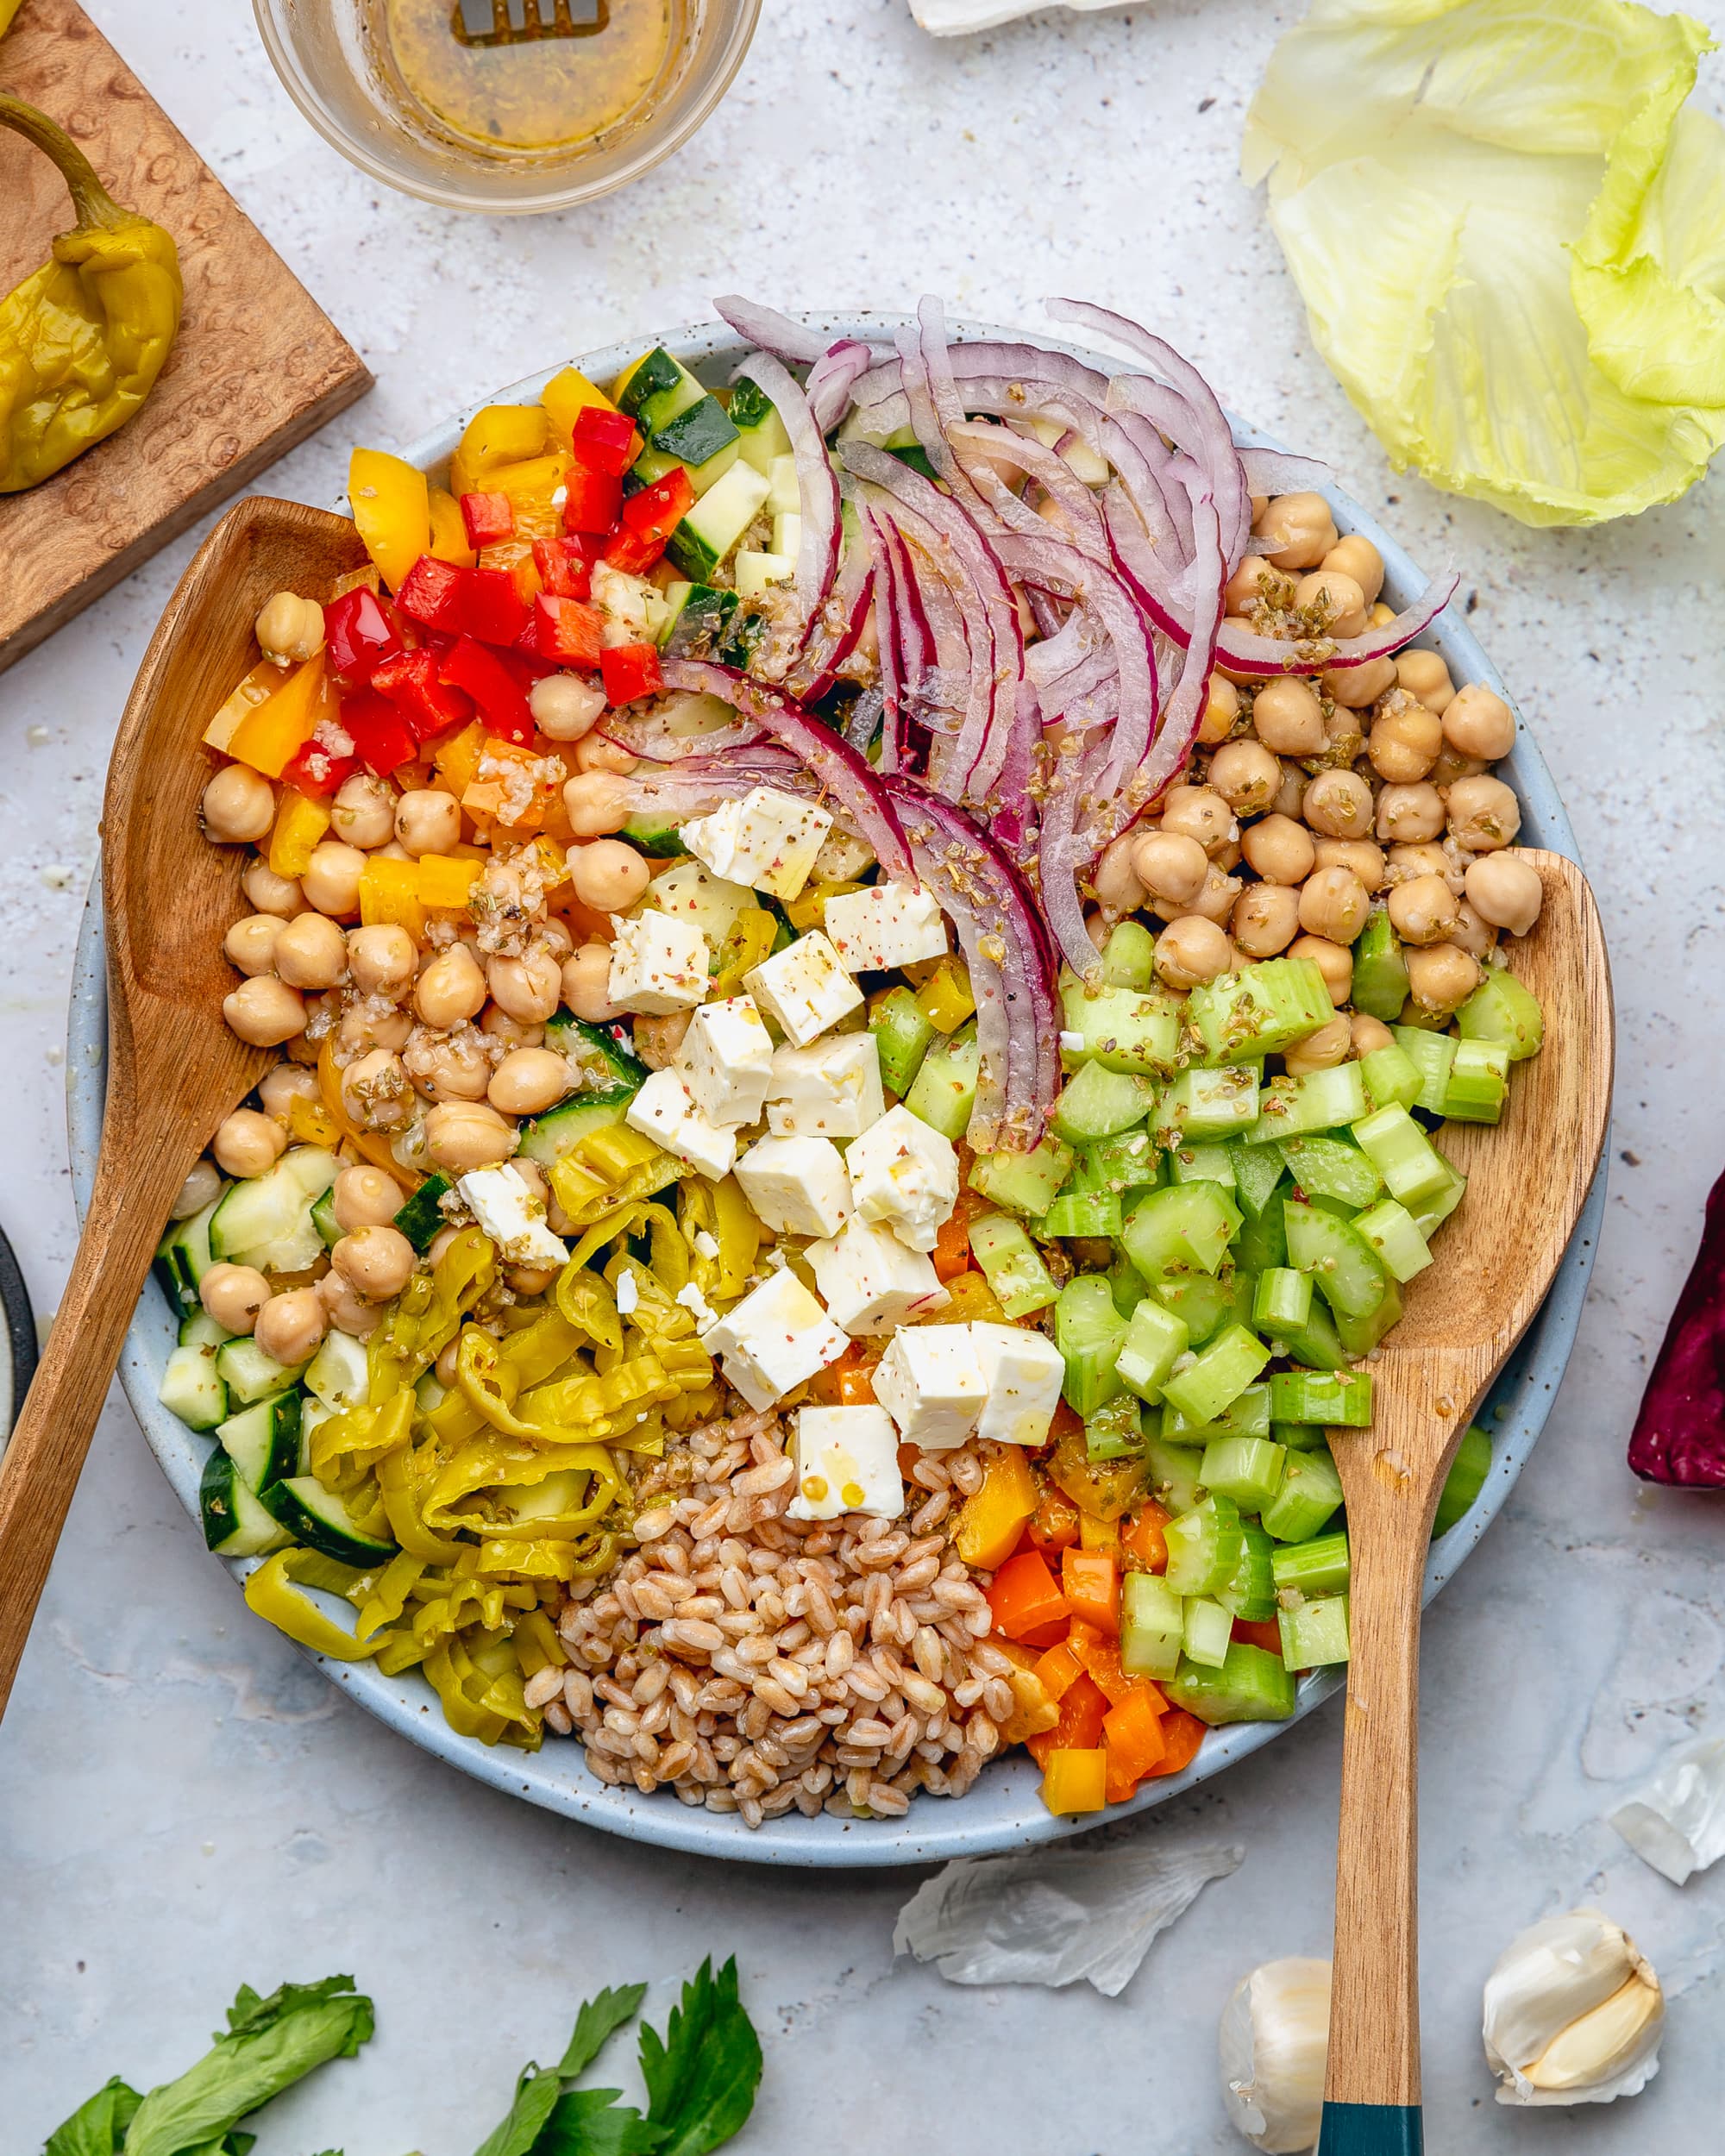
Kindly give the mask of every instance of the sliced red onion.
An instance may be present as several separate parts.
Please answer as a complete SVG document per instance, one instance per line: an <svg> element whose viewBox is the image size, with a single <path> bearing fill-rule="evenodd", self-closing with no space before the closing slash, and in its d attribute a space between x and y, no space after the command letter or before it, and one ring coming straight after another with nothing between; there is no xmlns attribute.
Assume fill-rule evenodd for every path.
<svg viewBox="0 0 1725 2156"><path fill-rule="evenodd" d="M1095 973L1100 958L1088 932L1076 883L1079 869L1090 857L1095 848L1078 835L1077 827L1088 790L1086 764L1098 769L1106 743L1095 744L1086 757L1075 738L1057 759L1041 805L1038 856L1040 892L1048 927L1062 955L1081 977Z"/></svg>
<svg viewBox="0 0 1725 2156"><path fill-rule="evenodd" d="M868 346L852 338L835 342L813 364L805 385L812 414L823 436L830 433L838 423L850 400L853 385L872 363L874 355Z"/></svg>
<svg viewBox="0 0 1725 2156"><path fill-rule="evenodd" d="M1385 624L1352 638L1324 641L1317 646L1292 643L1224 624L1215 646L1214 661L1230 672L1254 677L1312 674L1355 667L1391 655L1428 628L1453 595L1460 580L1452 572L1432 579L1414 602Z"/></svg>
<svg viewBox="0 0 1725 2156"><path fill-rule="evenodd" d="M1318 460L1258 447L1243 447L1239 453L1250 490L1253 495L1271 495L1295 492L1321 492L1333 479L1328 466Z"/></svg>
<svg viewBox="0 0 1725 2156"><path fill-rule="evenodd" d="M874 561L860 513L854 506L841 514L839 567L834 582L812 628L786 677L784 686L801 702L814 702L830 691L839 668L861 641L874 595Z"/></svg>
<svg viewBox="0 0 1725 2156"><path fill-rule="evenodd" d="M1009 529L1027 533L1050 530L1050 521L1015 494L999 474L1000 463L1013 465L1035 481L1059 508L1066 523L1052 527L1095 559L1107 560L1110 550L1096 496L1055 450L997 422L963 420L947 429L951 448L970 485L983 496L998 521Z"/></svg>
<svg viewBox="0 0 1725 2156"><path fill-rule="evenodd" d="M816 424L803 390L777 359L764 352L750 357L743 370L770 399L786 428L796 462L800 502L800 538L795 575L795 592L804 626L799 646L808 640L832 585L838 560L840 505L838 484L819 427Z"/></svg>
<svg viewBox="0 0 1725 2156"><path fill-rule="evenodd" d="M753 721L739 718L729 724L695 736L674 731L662 705L608 709L595 729L601 736L641 757L673 765L691 758L719 756L764 740L763 730Z"/></svg>
<svg viewBox="0 0 1725 2156"><path fill-rule="evenodd" d="M826 349L818 334L777 311L737 295L724 295L712 301L716 313L750 343L790 363L812 364L821 358Z"/></svg>

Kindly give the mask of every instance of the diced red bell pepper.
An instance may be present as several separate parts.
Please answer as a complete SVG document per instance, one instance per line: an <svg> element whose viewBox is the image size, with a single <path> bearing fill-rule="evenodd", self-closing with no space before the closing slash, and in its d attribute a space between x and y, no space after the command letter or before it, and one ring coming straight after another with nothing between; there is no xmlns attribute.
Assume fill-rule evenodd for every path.
<svg viewBox="0 0 1725 2156"><path fill-rule="evenodd" d="M477 567L461 572L465 579L455 629L487 644L507 645L513 642L526 624L530 611L510 572L502 568Z"/></svg>
<svg viewBox="0 0 1725 2156"><path fill-rule="evenodd" d="M393 656L404 648L404 638L375 593L362 585L334 599L324 610L326 661L329 671L343 678L367 678L372 667Z"/></svg>
<svg viewBox="0 0 1725 2156"><path fill-rule="evenodd" d="M652 532L642 533L623 525L605 541L602 557L607 566L636 577L643 576L662 559L665 542Z"/></svg>
<svg viewBox="0 0 1725 2156"><path fill-rule="evenodd" d="M427 740L471 718L474 706L467 695L441 680L438 657L430 649L402 654L373 671L371 688L397 707L417 740Z"/></svg>
<svg viewBox="0 0 1725 2156"><path fill-rule="evenodd" d="M535 602L535 624L539 655L566 666L589 671L600 666L602 658L601 636L605 618L599 610L580 599L541 593Z"/></svg>
<svg viewBox="0 0 1725 2156"><path fill-rule="evenodd" d="M460 633L461 595L467 570L428 554L418 556L396 593L397 603L408 616L429 627L453 634Z"/></svg>
<svg viewBox="0 0 1725 2156"><path fill-rule="evenodd" d="M574 464L566 473L562 519L566 532L605 534L617 522L622 502L621 478L611 473Z"/></svg>
<svg viewBox="0 0 1725 2156"><path fill-rule="evenodd" d="M573 445L577 460L590 471L618 478L632 465L640 451L635 423L629 415L599 405L582 406L576 416L573 429Z"/></svg>
<svg viewBox="0 0 1725 2156"><path fill-rule="evenodd" d="M533 542L533 557L544 592L555 597L586 599L591 590L591 564L577 545L567 539L546 538Z"/></svg>
<svg viewBox="0 0 1725 2156"><path fill-rule="evenodd" d="M345 780L361 767L357 755L336 755L314 737L301 745L284 767L280 776L285 786L302 795L313 799L327 799L336 792Z"/></svg>
<svg viewBox="0 0 1725 2156"><path fill-rule="evenodd" d="M1236 1617L1232 1628L1232 1640L1254 1645L1280 1658L1283 1652L1280 1627L1275 1620L1249 1620Z"/></svg>
<svg viewBox="0 0 1725 2156"><path fill-rule="evenodd" d="M600 655L600 668L607 701L614 705L621 705L662 691L663 685L657 648L649 643L631 643L604 649ZM561 602L565 605L580 602Z"/></svg>
<svg viewBox="0 0 1725 2156"><path fill-rule="evenodd" d="M514 511L510 497L502 492L477 492L462 494L460 505L468 543L475 548L497 544L514 536Z"/></svg>
<svg viewBox="0 0 1725 2156"><path fill-rule="evenodd" d="M418 738L406 710L386 695L373 690L361 690L342 697L342 724L353 740L359 758L376 776L386 776L405 763L412 761L418 754ZM429 654L402 654L402 661L432 665Z"/></svg>
<svg viewBox="0 0 1725 2156"><path fill-rule="evenodd" d="M652 485L639 491L624 502L620 517L625 527L645 536L656 537L662 547L696 499L687 472L680 465Z"/></svg>
<svg viewBox="0 0 1725 2156"><path fill-rule="evenodd" d="M473 639L464 636L444 657L438 671L441 681L456 687L470 697L490 732L522 746L531 741L536 728L525 692L506 659Z"/></svg>
<svg viewBox="0 0 1725 2156"><path fill-rule="evenodd" d="M1128 1567L1158 1573L1165 1571L1167 1562L1165 1528L1170 1516L1153 1498L1143 1500L1139 1510L1121 1534L1120 1547L1123 1560Z"/></svg>

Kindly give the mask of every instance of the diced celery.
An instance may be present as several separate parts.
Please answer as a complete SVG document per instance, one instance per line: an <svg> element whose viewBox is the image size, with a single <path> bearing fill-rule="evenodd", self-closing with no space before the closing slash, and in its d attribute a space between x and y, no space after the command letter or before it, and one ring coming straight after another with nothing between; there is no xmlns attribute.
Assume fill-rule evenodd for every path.
<svg viewBox="0 0 1725 2156"><path fill-rule="evenodd" d="M1281 1485L1286 1456L1285 1448L1264 1438L1229 1437L1213 1439L1205 1448L1200 1475L1201 1484L1211 1492L1231 1497L1243 1511L1258 1513L1273 1501Z"/></svg>
<svg viewBox="0 0 1725 2156"><path fill-rule="evenodd" d="M1116 1243L1116 1256L1107 1274L1113 1294L1116 1308L1122 1317L1129 1319L1145 1295L1145 1284L1136 1269L1120 1254Z"/></svg>
<svg viewBox="0 0 1725 2156"><path fill-rule="evenodd" d="M1178 1064L1182 1025L1179 1009L1170 998L1158 992L1142 993L1124 987L1107 987L1093 993L1071 975L1065 975L1061 986L1064 1031L1080 1037L1076 1048L1063 1045L1063 1059L1073 1063L1094 1058L1112 1070L1153 1075L1171 1072Z"/></svg>
<svg viewBox="0 0 1725 2156"><path fill-rule="evenodd" d="M1067 1188L1087 1191L1109 1190L1124 1198L1127 1192L1153 1187L1160 1181L1159 1155L1147 1130L1138 1126L1079 1148Z"/></svg>
<svg viewBox="0 0 1725 2156"><path fill-rule="evenodd" d="M1356 1217L1352 1225L1371 1245L1387 1270L1398 1282L1405 1282L1432 1263L1431 1250L1411 1214L1396 1200L1389 1198Z"/></svg>
<svg viewBox="0 0 1725 2156"><path fill-rule="evenodd" d="M1285 1203L1284 1214L1290 1265L1310 1275L1338 1319L1364 1317L1377 1309L1386 1294L1387 1275L1375 1252L1352 1225L1331 1213L1289 1200Z"/></svg>
<svg viewBox="0 0 1725 2156"><path fill-rule="evenodd" d="M1032 1219L1040 1219L1062 1188L1072 1166L1072 1151L1052 1132L1044 1135L1036 1148L1028 1153L1003 1151L977 1155L969 1175L969 1186L991 1201Z"/></svg>
<svg viewBox="0 0 1725 2156"><path fill-rule="evenodd" d="M1273 1373L1270 1380L1271 1416L1274 1422L1363 1428L1370 1426L1372 1417L1374 1381L1369 1371L1301 1371Z"/></svg>
<svg viewBox="0 0 1725 2156"><path fill-rule="evenodd" d="M1259 1120L1253 1135L1256 1140L1284 1139L1312 1132L1329 1131L1354 1124L1367 1112L1364 1082L1358 1062L1349 1062L1295 1077L1274 1080L1261 1095Z"/></svg>
<svg viewBox="0 0 1725 2156"><path fill-rule="evenodd" d="M1158 1142L1170 1148L1195 1140L1232 1138L1250 1128L1258 1118L1258 1072L1251 1066L1229 1064L1213 1069L1193 1065L1185 1068L1163 1092L1156 1110Z"/></svg>
<svg viewBox="0 0 1725 2156"><path fill-rule="evenodd" d="M1236 1139L1230 1142L1229 1150L1233 1165L1237 1201L1248 1221L1264 1215L1285 1175L1285 1167L1279 1144L1273 1141L1261 1144Z"/></svg>
<svg viewBox="0 0 1725 2156"><path fill-rule="evenodd" d="M1294 1451L1319 1450L1327 1444L1327 1431L1323 1426L1272 1420L1269 1434L1276 1441Z"/></svg>
<svg viewBox="0 0 1725 2156"><path fill-rule="evenodd" d="M1278 1656L1245 1642L1235 1642L1229 1649L1224 1666L1214 1671L1183 1657L1175 1677L1164 1688L1173 1702L1211 1727L1251 1720L1289 1719L1295 1709L1295 1689L1292 1676Z"/></svg>
<svg viewBox="0 0 1725 2156"><path fill-rule="evenodd" d="M1465 1431L1437 1504L1433 1529L1433 1535L1445 1533L1470 1510L1484 1484L1491 1465L1491 1446L1489 1433L1475 1424Z"/></svg>
<svg viewBox="0 0 1725 2156"><path fill-rule="evenodd" d="M1126 1254L1145 1278L1153 1282L1180 1274L1219 1272L1230 1240L1241 1224L1241 1216L1230 1194L1216 1183L1200 1182L1153 1190L1138 1200L1123 1226L1120 1239Z"/></svg>
<svg viewBox="0 0 1725 2156"><path fill-rule="evenodd" d="M1198 1479L1202 1453L1195 1446L1171 1444L1152 1433L1146 1437L1144 1453L1151 1495L1170 1512L1178 1516L1192 1512L1201 1502L1201 1486Z"/></svg>
<svg viewBox="0 0 1725 2156"><path fill-rule="evenodd" d="M1210 1423L1260 1375L1270 1358L1270 1351L1254 1334L1238 1324L1226 1327L1184 1368L1164 1381L1164 1400L1194 1423Z"/></svg>
<svg viewBox="0 0 1725 2156"><path fill-rule="evenodd" d="M1350 1359L1356 1360L1370 1354L1400 1319L1402 1313L1402 1300L1399 1282L1385 1275L1383 1298L1372 1310L1353 1315L1334 1308L1337 1336Z"/></svg>
<svg viewBox="0 0 1725 2156"><path fill-rule="evenodd" d="M1122 1224L1121 1200L1114 1192L1075 1192L1070 1186L1051 1201L1037 1228L1041 1239L1085 1237L1109 1238L1119 1233Z"/></svg>
<svg viewBox="0 0 1725 2156"><path fill-rule="evenodd" d="M1434 1115L1443 1115L1450 1070L1457 1048L1456 1039L1446 1032L1399 1024L1390 1028L1395 1043L1414 1065L1421 1076L1421 1090L1413 1104Z"/></svg>
<svg viewBox="0 0 1725 2156"><path fill-rule="evenodd" d="M1271 1556L1274 1586L1309 1595L1346 1591L1351 1577L1348 1538L1339 1531L1299 1544L1278 1546Z"/></svg>
<svg viewBox="0 0 1725 2156"><path fill-rule="evenodd" d="M1243 1551L1233 1579L1218 1598L1233 1617L1250 1622L1263 1622L1275 1614L1276 1598L1273 1571L1274 1545L1267 1533L1258 1526L1248 1520L1242 1525Z"/></svg>
<svg viewBox="0 0 1725 2156"><path fill-rule="evenodd" d="M1322 1531L1344 1501L1340 1477L1327 1450L1310 1452L1291 1452L1287 1456L1282 1484L1274 1501L1260 1515L1262 1528L1278 1542L1306 1542Z"/></svg>
<svg viewBox="0 0 1725 2156"><path fill-rule="evenodd" d="M1338 1137L1308 1135L1282 1141L1279 1147L1293 1181L1308 1197L1327 1196L1340 1199L1355 1209L1369 1205L1383 1188L1382 1178L1372 1163L1351 1140Z"/></svg>
<svg viewBox="0 0 1725 2156"><path fill-rule="evenodd" d="M1276 1266L1260 1274L1254 1300L1253 1319L1259 1330L1275 1339L1298 1332L1308 1323L1312 1304L1312 1282L1309 1275L1290 1268Z"/></svg>
<svg viewBox="0 0 1725 2156"><path fill-rule="evenodd" d="M1351 1000L1355 1009L1386 1023L1398 1016L1408 993L1409 976L1401 945L1384 908L1373 907L1366 924L1352 946L1353 965Z"/></svg>
<svg viewBox="0 0 1725 2156"><path fill-rule="evenodd" d="M1433 1145L1431 1150L1445 1178L1440 1188L1422 1202L1409 1201L1408 1208L1419 1230L1428 1242L1438 1226L1453 1213L1460 1202L1466 1186L1466 1177Z"/></svg>
<svg viewBox="0 0 1725 2156"><path fill-rule="evenodd" d="M1122 1388L1114 1364L1127 1327L1115 1307L1111 1284L1101 1275L1087 1275L1070 1279L1060 1291L1055 1312L1055 1340L1066 1364L1062 1394L1075 1413L1087 1419Z"/></svg>
<svg viewBox="0 0 1725 2156"><path fill-rule="evenodd" d="M1220 1669L1225 1664L1233 1634L1233 1615L1219 1601L1195 1595L1186 1598L1184 1608L1183 1652L1189 1660L1205 1667Z"/></svg>
<svg viewBox="0 0 1725 2156"><path fill-rule="evenodd" d="M1156 1102L1155 1081L1134 1074L1113 1070L1095 1060L1084 1062L1067 1081L1054 1107L1053 1124L1060 1137L1074 1145L1088 1144L1118 1134L1144 1123Z"/></svg>
<svg viewBox="0 0 1725 2156"><path fill-rule="evenodd" d="M978 1084L981 1051L976 1026L969 1022L946 1039L938 1039L927 1049L904 1102L907 1110L953 1142L963 1137L970 1119Z"/></svg>
<svg viewBox="0 0 1725 2156"><path fill-rule="evenodd" d="M901 985L894 987L870 1004L869 1026L875 1039L883 1083L900 1097L907 1094L935 1034L935 1029L918 1004L912 990Z"/></svg>
<svg viewBox="0 0 1725 2156"><path fill-rule="evenodd" d="M1234 1187L1234 1168L1230 1147L1218 1141L1190 1143L1177 1139L1167 1155L1170 1180L1175 1184L1195 1181L1213 1181L1232 1191Z"/></svg>
<svg viewBox="0 0 1725 2156"><path fill-rule="evenodd" d="M1120 1394L1101 1405L1087 1419L1085 1427L1087 1455L1093 1461L1139 1457L1143 1450L1142 1405L1130 1395Z"/></svg>
<svg viewBox="0 0 1725 2156"><path fill-rule="evenodd" d="M1189 1344L1195 1350L1209 1338L1223 1323L1231 1319L1235 1309L1234 1275L1226 1272L1218 1277L1199 1273L1178 1275L1152 1283L1150 1292L1156 1300L1184 1320L1189 1329Z"/></svg>
<svg viewBox="0 0 1725 2156"><path fill-rule="evenodd" d="M1508 1041L1513 1061L1524 1060L1538 1053L1543 1042L1544 1023L1542 1008L1533 993L1504 967L1489 970L1484 981L1456 1014L1462 1037Z"/></svg>
<svg viewBox="0 0 1725 2156"><path fill-rule="evenodd" d="M1292 1360L1314 1370L1335 1370L1346 1367L1348 1358L1332 1317L1321 1300L1314 1299L1307 1323L1299 1332L1283 1336L1280 1342L1281 1351Z"/></svg>
<svg viewBox="0 0 1725 2156"><path fill-rule="evenodd" d="M1107 936L1101 952L1102 978L1107 985L1145 993L1155 987L1154 959L1155 937L1143 923L1129 919L1118 922Z"/></svg>
<svg viewBox="0 0 1725 2156"><path fill-rule="evenodd" d="M1292 1671L1345 1664L1350 1659L1348 1596L1344 1593L1315 1597L1279 1608L1276 1614L1284 1665Z"/></svg>
<svg viewBox="0 0 1725 2156"><path fill-rule="evenodd" d="M1394 1105L1383 1107L1352 1124L1352 1136L1381 1174L1391 1194L1418 1216L1419 1208L1448 1188L1451 1171L1404 1106Z"/></svg>
<svg viewBox="0 0 1725 2156"><path fill-rule="evenodd" d="M1195 1424L1168 1402L1163 1402L1160 1424L1162 1436L1171 1443L1205 1446L1214 1439L1229 1438L1268 1438L1271 1434L1269 1384L1262 1382L1248 1386L1214 1421Z"/></svg>
<svg viewBox="0 0 1725 2156"><path fill-rule="evenodd" d="M972 1253L1006 1315L1017 1320L1055 1302L1058 1291L1034 1243L1020 1224L1002 1213L982 1214L969 1221L968 1234Z"/></svg>
<svg viewBox="0 0 1725 2156"><path fill-rule="evenodd" d="M1128 1675L1164 1681L1176 1674L1184 1633L1184 1600L1159 1576L1132 1570L1122 1581L1121 1620L1119 1650L1121 1666Z"/></svg>
<svg viewBox="0 0 1725 2156"><path fill-rule="evenodd" d="M1189 1344L1189 1328L1182 1319L1148 1296L1136 1304L1117 1355L1116 1369L1124 1385L1141 1400L1152 1404L1161 1401L1163 1383Z"/></svg>
<svg viewBox="0 0 1725 2156"><path fill-rule="evenodd" d="M1214 1595L1229 1583L1239 1563L1244 1539L1238 1507L1230 1499L1213 1494L1170 1522L1165 1531L1168 1551L1166 1576L1170 1586L1180 1594Z"/></svg>
<svg viewBox="0 0 1725 2156"><path fill-rule="evenodd" d="M1456 1044L1442 1112L1449 1119L1493 1124L1499 1121L1507 1096L1511 1052L1508 1042L1464 1038Z"/></svg>
<svg viewBox="0 0 1725 2156"><path fill-rule="evenodd" d="M1198 1030L1210 1057L1229 1062L1245 1062L1282 1050L1316 1031L1334 1016L1334 1007L1320 972L1310 960L1279 958L1220 976L1189 993L1185 1016Z"/></svg>
<svg viewBox="0 0 1725 2156"><path fill-rule="evenodd" d="M1361 1058L1361 1069L1371 1107L1376 1108L1393 1104L1411 1106L1416 1103L1422 1084L1421 1074L1405 1052L1393 1040Z"/></svg>

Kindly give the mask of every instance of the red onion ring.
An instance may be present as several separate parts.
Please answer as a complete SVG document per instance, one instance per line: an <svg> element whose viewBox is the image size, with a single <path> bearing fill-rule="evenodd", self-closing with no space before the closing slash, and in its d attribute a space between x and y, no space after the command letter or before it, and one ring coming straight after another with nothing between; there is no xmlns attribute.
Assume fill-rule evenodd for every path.
<svg viewBox="0 0 1725 2156"><path fill-rule="evenodd" d="M1431 579L1414 601L1386 624L1356 637L1325 641L1321 651L1224 625L1215 644L1214 662L1230 672L1253 677L1311 674L1356 667L1395 653L1430 626L1456 592L1460 579L1452 572Z"/></svg>
<svg viewBox="0 0 1725 2156"><path fill-rule="evenodd" d="M789 436L797 467L800 506L800 536L795 575L795 590L804 626L798 649L806 643L831 587L838 561L840 492L822 435L812 417L804 392L777 359L764 352L751 356L741 369L771 400Z"/></svg>

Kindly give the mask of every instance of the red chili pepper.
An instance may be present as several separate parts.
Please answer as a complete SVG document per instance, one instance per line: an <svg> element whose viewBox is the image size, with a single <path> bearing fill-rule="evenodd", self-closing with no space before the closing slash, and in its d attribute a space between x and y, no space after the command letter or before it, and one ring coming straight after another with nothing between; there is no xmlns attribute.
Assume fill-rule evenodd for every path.
<svg viewBox="0 0 1725 2156"><path fill-rule="evenodd" d="M607 565L630 575L643 576L662 557L665 542L654 534L636 532L624 525L613 533L605 542L603 559Z"/></svg>
<svg viewBox="0 0 1725 2156"><path fill-rule="evenodd" d="M570 466L565 479L566 494L562 515L564 529L570 533L605 533L616 523L622 499L621 479L606 472L588 469L578 464Z"/></svg>
<svg viewBox="0 0 1725 2156"><path fill-rule="evenodd" d="M555 597L587 599L591 586L591 566L578 547L568 539L547 538L533 542L533 555L543 590Z"/></svg>
<svg viewBox="0 0 1725 2156"><path fill-rule="evenodd" d="M662 546L693 504L696 496L687 470L678 466L661 479L630 496L622 505L622 521L626 526L645 536L656 536Z"/></svg>
<svg viewBox="0 0 1725 2156"><path fill-rule="evenodd" d="M439 679L469 695L490 732L522 746L530 742L536 727L525 693L506 659L469 637L462 637L443 660L439 669Z"/></svg>
<svg viewBox="0 0 1725 2156"><path fill-rule="evenodd" d="M511 537L514 532L513 505L506 493L493 491L469 492L461 496L461 510L469 544L476 548L499 543Z"/></svg>
<svg viewBox="0 0 1725 2156"><path fill-rule="evenodd" d="M299 793L315 799L329 798L361 765L357 755L336 755L314 738L304 743L291 757L280 774L283 783Z"/></svg>
<svg viewBox="0 0 1725 2156"><path fill-rule="evenodd" d="M601 636L605 618L599 610L580 600L542 592L535 602L535 624L539 655L565 666L590 671L601 664Z"/></svg>
<svg viewBox="0 0 1725 2156"><path fill-rule="evenodd" d="M370 690L360 690L342 699L342 724L353 740L359 758L376 776L387 776L403 764L414 761L418 752L418 740L408 714L386 695ZM402 655L405 662L422 662L427 668L433 663L429 654Z"/></svg>
<svg viewBox="0 0 1725 2156"><path fill-rule="evenodd" d="M459 687L449 686L441 679L438 657L426 649L400 655L373 671L371 687L398 711L417 741L423 741L472 718L473 702ZM347 705L344 699L343 714L345 724Z"/></svg>
<svg viewBox="0 0 1725 2156"><path fill-rule="evenodd" d="M634 422L628 415L599 406L583 406L577 414L572 434L576 457L588 470L619 478L635 461L640 448Z"/></svg>
<svg viewBox="0 0 1725 2156"><path fill-rule="evenodd" d="M634 643L605 649L600 655L601 674L607 699L612 705L621 705L662 691L663 685L657 648L649 643Z"/></svg>
<svg viewBox="0 0 1725 2156"><path fill-rule="evenodd" d="M467 571L427 554L418 556L397 592L397 603L407 615L431 628L455 634L461 632L461 596Z"/></svg>
<svg viewBox="0 0 1725 2156"><path fill-rule="evenodd" d="M403 649L403 636L374 592L361 585L336 599L323 610L327 665L338 677L367 676L371 668Z"/></svg>

